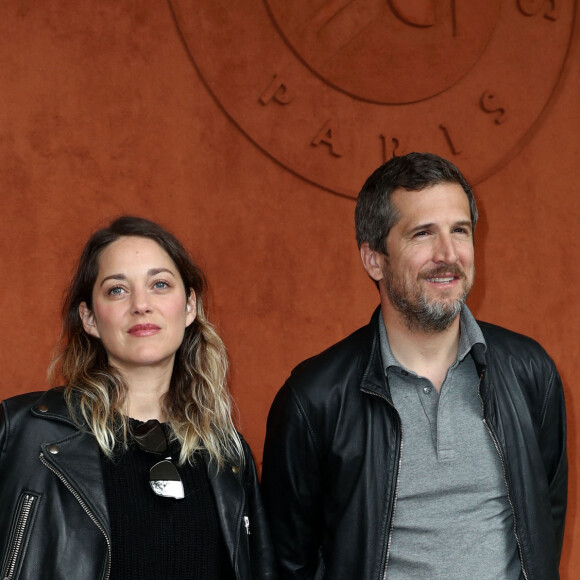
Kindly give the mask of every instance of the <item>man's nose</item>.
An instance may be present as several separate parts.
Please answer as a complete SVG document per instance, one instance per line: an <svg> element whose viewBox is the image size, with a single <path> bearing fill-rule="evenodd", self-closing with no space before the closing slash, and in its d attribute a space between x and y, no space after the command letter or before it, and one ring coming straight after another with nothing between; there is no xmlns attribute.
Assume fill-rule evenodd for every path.
<svg viewBox="0 0 580 580"><path fill-rule="evenodd" d="M457 256L458 256L454 241L451 235L447 234L441 234L436 237L433 260L437 262L453 263L457 261Z"/></svg>

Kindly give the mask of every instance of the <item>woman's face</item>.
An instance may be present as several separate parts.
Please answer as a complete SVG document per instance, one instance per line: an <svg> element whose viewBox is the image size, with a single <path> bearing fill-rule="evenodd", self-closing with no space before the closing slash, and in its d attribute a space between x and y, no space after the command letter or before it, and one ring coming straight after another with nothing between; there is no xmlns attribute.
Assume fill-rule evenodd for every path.
<svg viewBox="0 0 580 580"><path fill-rule="evenodd" d="M85 331L89 334L100 339L107 353L109 362L126 376L139 371L146 367L155 367L159 370L172 371L175 354L183 340L185 328L195 320L195 293L191 290L187 300L183 282L175 264L168 254L152 239L134 236L122 237L108 245L101 253L98 259L98 274L92 293L92 311L84 302L78 307Z"/></svg>

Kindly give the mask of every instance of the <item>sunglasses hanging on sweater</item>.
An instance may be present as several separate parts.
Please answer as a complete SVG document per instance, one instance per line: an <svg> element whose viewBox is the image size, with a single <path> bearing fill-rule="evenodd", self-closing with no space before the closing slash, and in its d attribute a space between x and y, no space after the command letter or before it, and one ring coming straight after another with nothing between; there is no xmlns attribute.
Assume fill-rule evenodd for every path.
<svg viewBox="0 0 580 580"><path fill-rule="evenodd" d="M164 459L160 461L151 467L149 478L151 487L155 494L159 496L177 499L184 499L184 486L178 471L171 458L168 454ZM151 419L133 429L133 436L135 441L141 449L147 452L161 456L167 454L169 445L163 426L155 419Z"/></svg>

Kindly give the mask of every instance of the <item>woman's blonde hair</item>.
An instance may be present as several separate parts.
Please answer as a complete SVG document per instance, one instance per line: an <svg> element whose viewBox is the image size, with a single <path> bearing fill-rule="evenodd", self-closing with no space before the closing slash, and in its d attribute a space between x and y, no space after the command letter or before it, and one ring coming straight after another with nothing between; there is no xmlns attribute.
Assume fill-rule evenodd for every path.
<svg viewBox="0 0 580 580"><path fill-rule="evenodd" d="M80 424L84 419L105 455L111 457L116 444L120 442L126 448L129 423L122 411L127 396L127 388L118 370L109 365L107 354L101 341L85 332L79 313L79 306L83 301L92 310L92 292L98 273L98 259L104 248L121 237L134 236L148 238L158 243L174 262L182 279L186 294L193 291L196 297L196 319L185 330L184 340L177 352L169 389L162 402L162 409L170 424L173 435L181 444L179 464L192 460L195 452L203 448L220 467L227 460L239 463L244 459L241 441L232 421L232 402L227 386L228 361L224 344L204 314L203 299L207 285L203 273L176 238L156 223L139 217L123 216L93 234L84 248L63 305L63 326L58 353L52 363L49 372L52 378L60 373L66 384L64 394L71 416Z"/></svg>

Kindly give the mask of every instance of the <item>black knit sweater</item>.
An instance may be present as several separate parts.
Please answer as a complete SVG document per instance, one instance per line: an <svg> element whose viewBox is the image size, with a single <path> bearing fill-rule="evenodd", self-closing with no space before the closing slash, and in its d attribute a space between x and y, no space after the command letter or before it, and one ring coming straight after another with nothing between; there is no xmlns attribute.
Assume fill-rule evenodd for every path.
<svg viewBox="0 0 580 580"><path fill-rule="evenodd" d="M185 498L178 500L155 495L149 484L149 468L164 457L141 450L135 443L130 443L128 451L116 453L112 461L102 456L103 472L111 525L112 565L110 580L219 580L232 578L232 572L221 536L214 498L203 461L199 460L192 466L187 464L178 468L185 490ZM170 449L172 458L178 457L179 446L172 442Z"/></svg>

